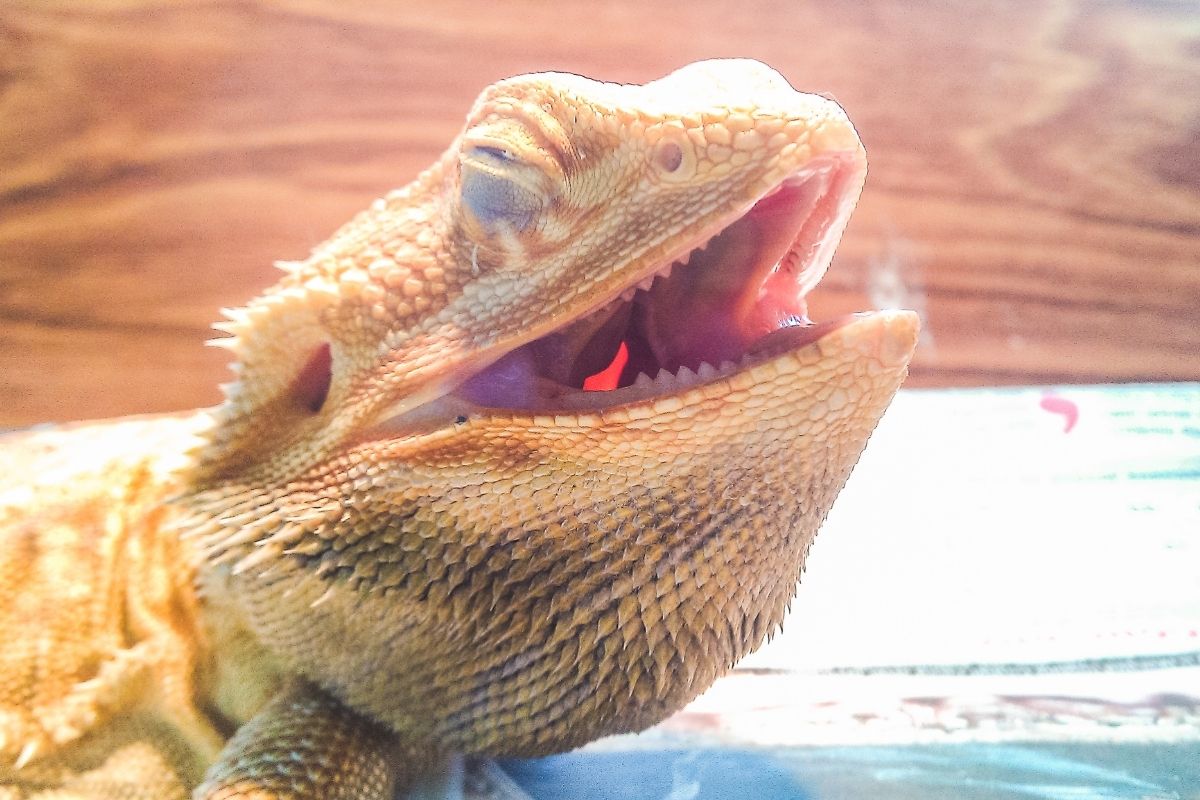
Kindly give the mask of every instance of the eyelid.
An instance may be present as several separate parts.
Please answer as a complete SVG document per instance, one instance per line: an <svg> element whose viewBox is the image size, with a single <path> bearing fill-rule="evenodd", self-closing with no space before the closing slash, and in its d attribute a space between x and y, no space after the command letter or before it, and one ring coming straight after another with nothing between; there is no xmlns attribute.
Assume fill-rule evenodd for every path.
<svg viewBox="0 0 1200 800"><path fill-rule="evenodd" d="M527 163L513 143L485 132L469 132L463 136L461 147L462 157L473 156L492 159L506 163L521 164Z"/></svg>
<svg viewBox="0 0 1200 800"><path fill-rule="evenodd" d="M551 187L544 173L540 170L525 163L514 156L496 154L493 147L472 146L460 155L460 164L463 169L470 169L489 174L509 181L532 193L545 198L549 196Z"/></svg>
<svg viewBox="0 0 1200 800"><path fill-rule="evenodd" d="M510 169L513 174L527 173L530 187L535 181L543 195L555 194L566 178L563 167L555 155L540 145L537 138L510 120L475 126L464 133L460 142L460 161L472 160L477 163L486 163Z"/></svg>
<svg viewBox="0 0 1200 800"><path fill-rule="evenodd" d="M495 145L478 144L471 146L470 151L475 154L481 155L492 158L502 162L511 163L518 161L515 155L506 149Z"/></svg>

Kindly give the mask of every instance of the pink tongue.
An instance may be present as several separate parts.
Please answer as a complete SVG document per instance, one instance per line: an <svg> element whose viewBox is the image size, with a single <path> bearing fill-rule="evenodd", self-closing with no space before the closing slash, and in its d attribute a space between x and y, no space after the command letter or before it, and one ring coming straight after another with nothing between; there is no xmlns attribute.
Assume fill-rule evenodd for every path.
<svg viewBox="0 0 1200 800"><path fill-rule="evenodd" d="M806 251L783 259L796 236L810 221L829 185L828 176L814 175L800 184L785 187L772 196L758 202L751 212L722 232L704 250L693 254L690 263L675 268L669 278L657 280L649 294L639 294L634 320L659 364L673 370L682 364L694 369L702 360L714 365L741 357L758 340L783 327L807 324L807 306L800 289L804 267L812 263Z"/></svg>
<svg viewBox="0 0 1200 800"><path fill-rule="evenodd" d="M570 386L581 386L588 377L609 367L612 355L617 349L628 326L632 309L628 303L614 303L610 307L575 322L564 329L527 345L522 349L528 351L537 367L539 376Z"/></svg>

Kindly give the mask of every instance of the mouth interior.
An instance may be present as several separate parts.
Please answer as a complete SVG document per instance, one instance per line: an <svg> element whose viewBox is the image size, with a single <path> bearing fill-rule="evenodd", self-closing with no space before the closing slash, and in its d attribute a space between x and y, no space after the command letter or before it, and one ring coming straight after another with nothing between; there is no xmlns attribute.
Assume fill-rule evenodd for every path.
<svg viewBox="0 0 1200 800"><path fill-rule="evenodd" d="M798 348L814 341L841 321L817 325L808 320L806 295L824 274L853 204L855 187L848 162L833 158L809 165L785 179L724 228L631 287L603 307L513 351L464 383L454 394L476 406L514 408L548 407L570 399L592 405L620 402L629 387L674 389L683 380L705 379L727 371L748 360Z"/></svg>

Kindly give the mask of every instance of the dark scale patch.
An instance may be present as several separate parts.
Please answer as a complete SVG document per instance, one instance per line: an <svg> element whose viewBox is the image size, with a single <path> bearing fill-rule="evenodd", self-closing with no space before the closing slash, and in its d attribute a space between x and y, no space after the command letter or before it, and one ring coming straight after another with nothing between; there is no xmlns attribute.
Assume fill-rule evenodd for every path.
<svg viewBox="0 0 1200 800"><path fill-rule="evenodd" d="M665 697L670 686L690 687L696 672L674 648L678 645L697 646L698 640L680 631L668 632L666 623L656 619L644 626L641 613L620 615L620 597L613 594L613 577L627 576L645 549L632 545L622 556L601 566L573 552L566 563L536 547L525 553L529 559L529 582L520 582L530 593L517 590L512 595L523 597L530 614L547 621L544 640L551 645L539 645L532 651L515 651L484 669L476 670L472 698L450 718L450 727L456 729L473 726L476 717L487 717L484 727L508 728L510 712L545 721L546 730L557 729L584 711L593 723L628 712L619 710L632 703L643 705ZM661 493L645 493L637 503L656 508L660 525L672 522ZM546 604L568 595L575 598L556 614L543 614ZM649 631L662 629L653 640L668 649L655 656ZM527 531L525 539L545 537L546 530ZM532 697L521 689L536 684L540 690ZM594 543L599 552L606 541L601 535ZM643 564L647 571L661 571L655 563ZM641 691L635 692L635 682L641 682ZM661 714L648 707L646 714ZM580 595L585 586L590 593Z"/></svg>

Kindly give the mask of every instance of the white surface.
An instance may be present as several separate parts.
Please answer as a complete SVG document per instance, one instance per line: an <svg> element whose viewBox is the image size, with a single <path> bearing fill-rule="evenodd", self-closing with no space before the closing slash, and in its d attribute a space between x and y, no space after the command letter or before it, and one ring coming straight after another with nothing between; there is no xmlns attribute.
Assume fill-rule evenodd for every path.
<svg viewBox="0 0 1200 800"><path fill-rule="evenodd" d="M1078 407L1078 422L1065 433L1066 417L1041 407L1049 389L903 391L885 417L816 542L783 635L741 663L743 668L808 669L893 665L1026 663L1200 651L1200 383L1156 386L1070 387L1052 393Z"/></svg>

